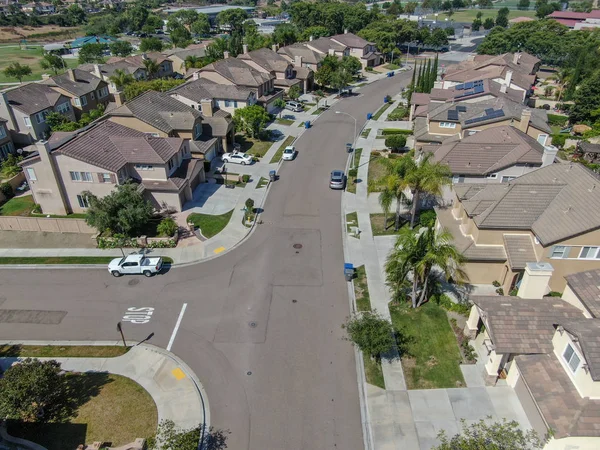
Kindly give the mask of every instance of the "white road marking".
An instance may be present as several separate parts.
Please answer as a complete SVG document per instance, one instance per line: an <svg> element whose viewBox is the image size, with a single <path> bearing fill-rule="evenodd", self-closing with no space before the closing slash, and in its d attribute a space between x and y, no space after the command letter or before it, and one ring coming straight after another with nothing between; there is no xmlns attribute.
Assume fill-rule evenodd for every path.
<svg viewBox="0 0 600 450"><path fill-rule="evenodd" d="M177 333L179 328L184 314L187 307L187 303L184 303L183 305L177 321L174 328L170 339L168 344L166 348L167 351L170 351L175 339Z"/></svg>
<svg viewBox="0 0 600 450"><path fill-rule="evenodd" d="M122 318L122 322L129 322L133 324L144 324L149 322L153 313L156 308L150 307L130 307Z"/></svg>

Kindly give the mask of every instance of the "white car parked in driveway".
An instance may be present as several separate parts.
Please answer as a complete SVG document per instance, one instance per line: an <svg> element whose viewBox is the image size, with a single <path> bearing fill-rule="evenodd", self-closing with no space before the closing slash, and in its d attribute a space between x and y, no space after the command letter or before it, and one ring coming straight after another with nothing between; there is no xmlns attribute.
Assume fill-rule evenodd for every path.
<svg viewBox="0 0 600 450"><path fill-rule="evenodd" d="M252 162L252 156L248 155L244 153L238 153L225 153L222 157L223 162L235 163L245 165L250 165Z"/></svg>
<svg viewBox="0 0 600 450"><path fill-rule="evenodd" d="M285 160L290 161L294 159L296 155L296 151L294 146L289 146L284 149L282 159Z"/></svg>

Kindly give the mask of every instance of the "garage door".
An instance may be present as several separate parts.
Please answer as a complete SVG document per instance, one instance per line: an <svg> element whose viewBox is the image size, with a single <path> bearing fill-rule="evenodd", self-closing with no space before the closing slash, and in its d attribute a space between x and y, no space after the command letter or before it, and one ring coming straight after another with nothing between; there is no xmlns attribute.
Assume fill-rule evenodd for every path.
<svg viewBox="0 0 600 450"><path fill-rule="evenodd" d="M200 181L200 177L201 173L199 172L193 180L191 180L190 186L193 193L194 190L198 185Z"/></svg>
<svg viewBox="0 0 600 450"><path fill-rule="evenodd" d="M514 388L518 398L533 428L538 434L541 437L545 436L547 432L546 425L521 375L518 380Z"/></svg>
<svg viewBox="0 0 600 450"><path fill-rule="evenodd" d="M214 159L216 153L215 151L215 147L214 147L206 153L205 154L205 159L210 162L213 158Z"/></svg>

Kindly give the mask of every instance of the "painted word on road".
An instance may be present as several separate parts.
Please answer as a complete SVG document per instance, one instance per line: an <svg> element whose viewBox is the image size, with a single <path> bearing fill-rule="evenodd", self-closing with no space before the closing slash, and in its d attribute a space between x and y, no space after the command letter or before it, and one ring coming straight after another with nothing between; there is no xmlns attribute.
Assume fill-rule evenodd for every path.
<svg viewBox="0 0 600 450"><path fill-rule="evenodd" d="M126 313L121 320L124 322L129 322L133 324L144 324L149 322L155 309L156 308L150 307L129 307Z"/></svg>

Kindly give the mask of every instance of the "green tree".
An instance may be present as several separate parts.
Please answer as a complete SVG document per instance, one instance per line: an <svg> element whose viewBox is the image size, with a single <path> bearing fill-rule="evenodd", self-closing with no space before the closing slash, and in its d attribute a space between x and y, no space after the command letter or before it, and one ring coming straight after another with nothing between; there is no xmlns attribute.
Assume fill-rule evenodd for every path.
<svg viewBox="0 0 600 450"><path fill-rule="evenodd" d="M147 78L151 80L151 79L156 78L155 77L159 71L160 68L156 61L152 59L144 59L143 62L144 67L145 67Z"/></svg>
<svg viewBox="0 0 600 450"><path fill-rule="evenodd" d="M283 98L279 97L273 103L275 107L279 108L279 118L281 118L282 112L283 112L286 105L286 101Z"/></svg>
<svg viewBox="0 0 600 450"><path fill-rule="evenodd" d="M590 120L593 112L600 108L600 71L595 71L591 77L584 80L575 92L573 96L573 104L570 111L569 118L570 122L574 124L581 122L585 122Z"/></svg>
<svg viewBox="0 0 600 450"><path fill-rule="evenodd" d="M296 43L299 39L300 35L297 29L293 24L286 23L284 24L280 24L276 26L272 35L272 38L275 43L281 46L285 46L290 45Z"/></svg>
<svg viewBox="0 0 600 450"><path fill-rule="evenodd" d="M258 105L254 105L250 106L247 106L243 108L239 108L234 111L234 116L233 118L237 129L243 131L248 136L255 138L259 136L271 119L270 116L264 108Z"/></svg>
<svg viewBox="0 0 600 450"><path fill-rule="evenodd" d="M351 73L343 67L339 67L332 75L331 80L331 87L338 90L341 95L341 91L353 81L353 78Z"/></svg>
<svg viewBox="0 0 600 450"><path fill-rule="evenodd" d="M348 335L348 339L362 351L379 361L381 357L392 350L396 343L395 336L395 332L391 323L375 311L364 312L360 315L356 315L348 319L344 326Z"/></svg>
<svg viewBox="0 0 600 450"><path fill-rule="evenodd" d="M448 44L448 36L443 28L435 28L425 42L426 44L436 48L439 48L443 46Z"/></svg>
<svg viewBox="0 0 600 450"><path fill-rule="evenodd" d="M178 230L178 226L176 222L173 218L169 217L164 217L160 222L157 227L157 231L161 236L170 237L174 236L175 232Z"/></svg>
<svg viewBox="0 0 600 450"><path fill-rule="evenodd" d="M46 123L50 128L52 132L61 131L73 131L79 128L77 122L72 122L69 118L62 114L57 112L50 112L46 117Z"/></svg>
<svg viewBox="0 0 600 450"><path fill-rule="evenodd" d="M32 74L31 66L26 65L22 65L17 62L11 64L3 71L5 76L18 79L21 84L23 79L23 78Z"/></svg>
<svg viewBox="0 0 600 450"><path fill-rule="evenodd" d="M398 151L403 149L406 145L406 138L405 136L401 134L396 134L398 135L394 135L388 136L385 140L385 145L393 151Z"/></svg>
<svg viewBox="0 0 600 450"><path fill-rule="evenodd" d="M94 227L101 232L108 230L113 234L122 234L129 237L137 236L147 224L152 216L154 209L150 203L145 199L135 183L128 183L117 186L111 193L104 197L100 198L88 191L81 194L87 198L90 206L87 211L85 220L87 224Z"/></svg>
<svg viewBox="0 0 600 450"><path fill-rule="evenodd" d="M161 40L156 37L145 38L141 39L140 48L140 52L161 52L163 49L163 44Z"/></svg>
<svg viewBox="0 0 600 450"><path fill-rule="evenodd" d="M190 28L191 32L202 36L210 34L211 27L208 15L202 13L198 15L197 19L192 23Z"/></svg>
<svg viewBox="0 0 600 450"><path fill-rule="evenodd" d="M192 68L199 68L203 67L203 63L202 58L199 57L194 55L189 55L185 58L184 63L186 70L188 70Z"/></svg>
<svg viewBox="0 0 600 450"><path fill-rule="evenodd" d="M480 18L475 18L472 23L471 28L473 31L479 31L483 24Z"/></svg>
<svg viewBox="0 0 600 450"><path fill-rule="evenodd" d="M481 449L492 450L506 450L541 449L545 446L545 441L541 440L534 430L529 430L525 433L520 429L519 424L515 421L508 422L505 418L500 422L489 424L482 419L478 422L468 425L464 419L462 419L462 432L452 437L448 437L443 429L438 435L439 445L435 446L432 450L453 450L457 449L466 450L477 450Z"/></svg>
<svg viewBox="0 0 600 450"><path fill-rule="evenodd" d="M113 56L124 57L130 56L133 52L133 47L130 42L124 41L118 41L110 44L109 47L110 51Z"/></svg>
<svg viewBox="0 0 600 450"><path fill-rule="evenodd" d="M93 63L104 63L104 54L107 49L106 44L96 43L90 43L82 46L81 50L80 48L78 59L80 64Z"/></svg>
<svg viewBox="0 0 600 450"><path fill-rule="evenodd" d="M168 21L168 26L171 26L171 28L175 28L179 25L183 25L185 27L190 31L192 24L198 20L198 13L193 9L180 9L180 10L170 15Z"/></svg>
<svg viewBox="0 0 600 450"><path fill-rule="evenodd" d="M344 56L341 61L340 66L353 76L356 76L362 69L362 65L358 59L353 56Z"/></svg>
<svg viewBox="0 0 600 450"><path fill-rule="evenodd" d="M134 81L125 85L123 92L126 98L130 100L150 90L165 92L184 83L186 80L170 79L156 79L152 80L146 80Z"/></svg>
<svg viewBox="0 0 600 450"><path fill-rule="evenodd" d="M216 20L220 27L228 27L231 31L232 34L241 33L244 21L248 18L247 12L239 8L236 8L223 11L217 14Z"/></svg>
<svg viewBox="0 0 600 450"><path fill-rule="evenodd" d="M297 100L302 94L300 87L297 85L291 86L288 92L288 97L293 100Z"/></svg>
<svg viewBox="0 0 600 450"><path fill-rule="evenodd" d="M530 6L530 0L519 0L518 3L518 9L523 10L528 10Z"/></svg>
<svg viewBox="0 0 600 450"><path fill-rule="evenodd" d="M48 70L52 70L56 75L60 70L64 70L66 68L66 64L64 60L58 55L51 53L44 53L44 54L40 63L43 69Z"/></svg>
<svg viewBox="0 0 600 450"><path fill-rule="evenodd" d="M36 359L28 358L8 368L0 380L0 417L31 422L46 422L61 418L64 409L69 401L67 394L67 388L64 375L60 374L60 364L54 360L46 361L40 361Z"/></svg>
<svg viewBox="0 0 600 450"><path fill-rule="evenodd" d="M0 171L2 175L5 179L12 178L23 170L19 163L23 160L23 156L16 156L12 153L9 153L7 157L1 162L0 167L1 167Z"/></svg>
<svg viewBox="0 0 600 450"><path fill-rule="evenodd" d="M488 17L484 20L483 25L483 26L485 30L489 30L493 28L495 24L494 23L494 19L490 17Z"/></svg>
<svg viewBox="0 0 600 450"><path fill-rule="evenodd" d="M122 89L129 84L134 82L135 78L130 74L126 73L123 69L117 69L109 79L118 89Z"/></svg>
<svg viewBox="0 0 600 450"><path fill-rule="evenodd" d="M300 36L300 40L305 41L309 41L311 37L314 39L319 39L317 38L329 36L329 31L326 27L320 26L312 26L307 28L302 32Z"/></svg>
<svg viewBox="0 0 600 450"><path fill-rule="evenodd" d="M495 23L496 26L501 26L499 27L507 28L509 23L508 19L510 11L507 7L502 7L504 8L499 9L497 13L497 17Z"/></svg>
<svg viewBox="0 0 600 450"><path fill-rule="evenodd" d="M184 48L188 46L191 42L191 34L189 30L180 24L179 26L170 30L170 37L173 47L177 47Z"/></svg>

